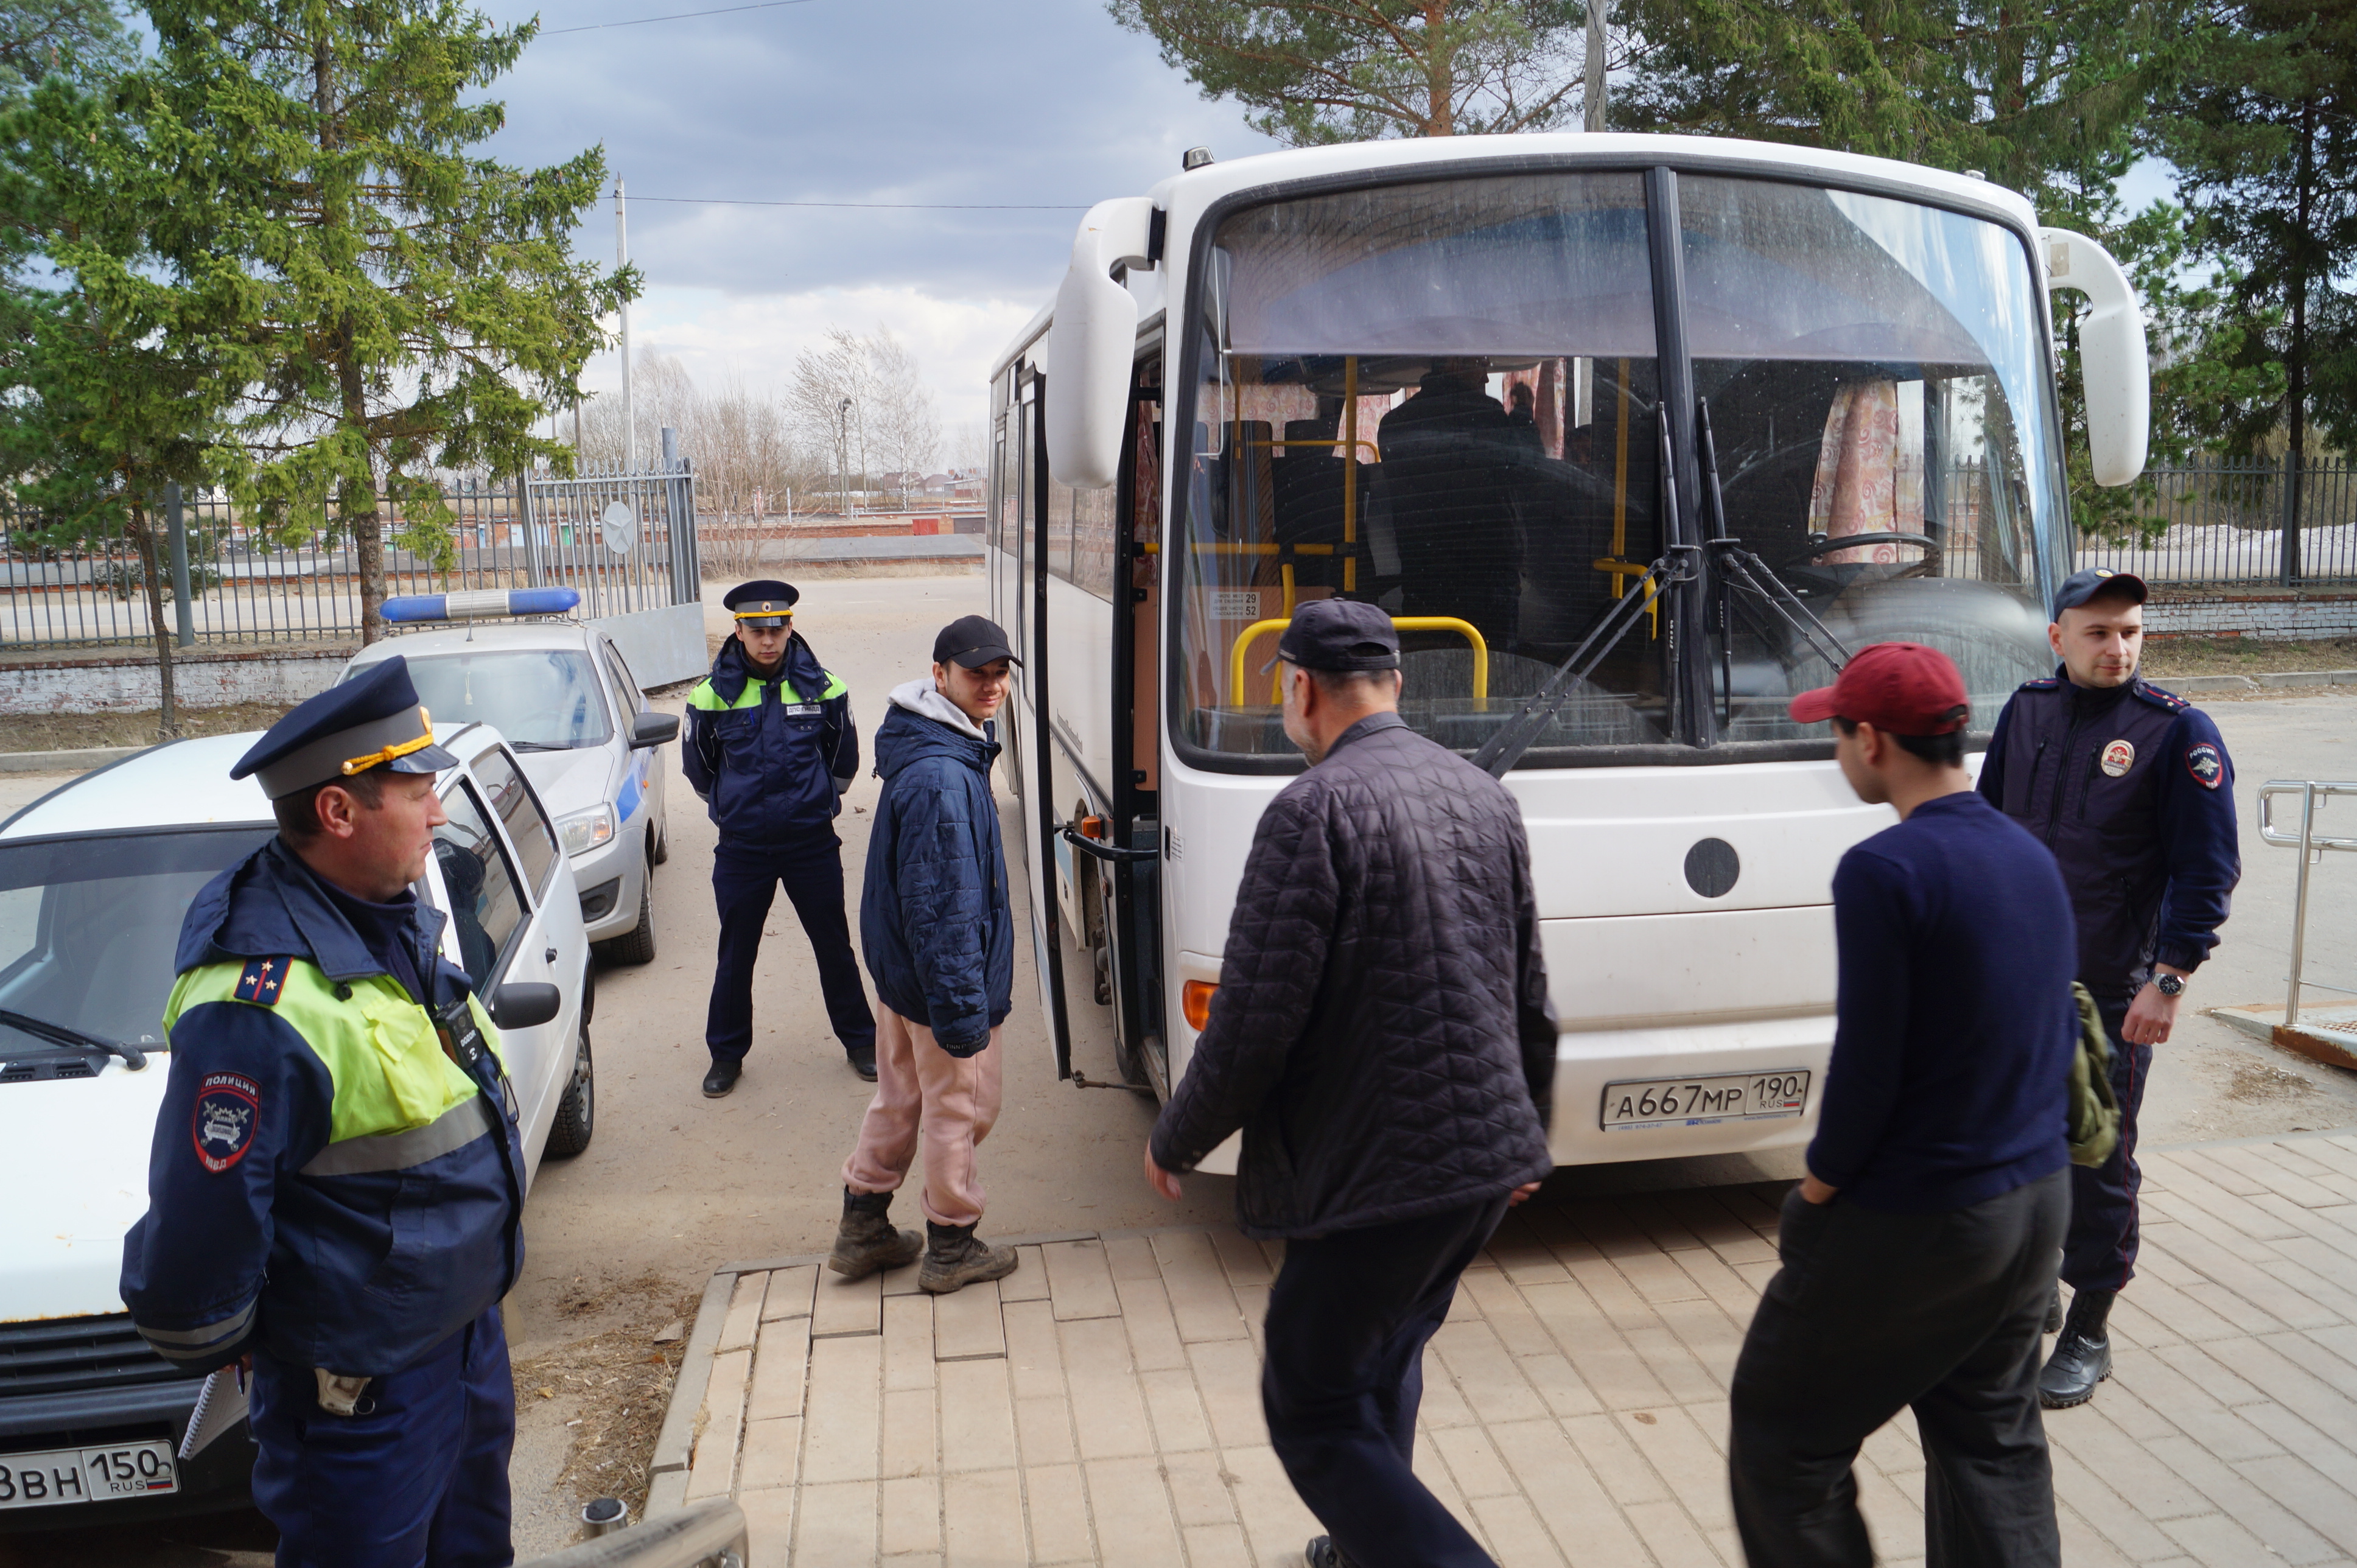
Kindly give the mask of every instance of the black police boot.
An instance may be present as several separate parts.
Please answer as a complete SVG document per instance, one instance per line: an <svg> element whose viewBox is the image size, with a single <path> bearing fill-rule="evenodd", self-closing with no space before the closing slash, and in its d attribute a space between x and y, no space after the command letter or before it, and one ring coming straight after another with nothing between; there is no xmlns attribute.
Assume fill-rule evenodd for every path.
<svg viewBox="0 0 2357 1568"><path fill-rule="evenodd" d="M854 1281L881 1271L902 1267L917 1260L925 1244L915 1231L895 1230L888 1219L892 1193L858 1194L845 1187L838 1235L826 1266Z"/></svg>
<svg viewBox="0 0 2357 1568"><path fill-rule="evenodd" d="M1329 1535L1322 1535L1310 1539L1305 1550L1304 1560L1308 1568L1353 1568L1352 1561L1343 1554Z"/></svg>
<svg viewBox="0 0 2357 1568"><path fill-rule="evenodd" d="M741 1058L716 1058L703 1080L702 1091L707 1098L721 1098L730 1093L741 1075L742 1068Z"/></svg>
<svg viewBox="0 0 2357 1568"><path fill-rule="evenodd" d="M1014 1247L994 1247L975 1238L975 1226L947 1226L927 1221L927 1247L918 1280L920 1288L934 1294L953 1293L968 1283L1000 1279L1016 1271L1019 1259Z"/></svg>
<svg viewBox="0 0 2357 1568"><path fill-rule="evenodd" d="M856 1075L867 1082L874 1082L877 1079L876 1050L873 1043L845 1047L848 1063Z"/></svg>
<svg viewBox="0 0 2357 1568"><path fill-rule="evenodd" d="M2112 1373L2112 1359L2106 1330L2107 1314L2116 1294L2109 1291L2085 1290L2075 1292L2067 1318L2052 1353L2039 1377L2040 1403L2049 1410L2072 1407L2090 1402L2099 1383Z"/></svg>
<svg viewBox="0 0 2357 1568"><path fill-rule="evenodd" d="M2061 1328L2064 1318L2063 1305L2058 1279L2051 1287L2050 1301L2043 1326L2043 1333L2055 1334Z"/></svg>

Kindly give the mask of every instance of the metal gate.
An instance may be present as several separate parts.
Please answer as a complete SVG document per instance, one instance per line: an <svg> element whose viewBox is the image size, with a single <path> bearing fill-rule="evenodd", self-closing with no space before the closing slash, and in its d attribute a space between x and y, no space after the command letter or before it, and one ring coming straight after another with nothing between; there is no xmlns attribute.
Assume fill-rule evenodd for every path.
<svg viewBox="0 0 2357 1568"><path fill-rule="evenodd" d="M535 476L526 479L526 565L532 585L575 587L581 595L580 615L608 627L641 683L652 686L692 678L706 669L692 466L678 455L675 431L664 429L662 467L655 472L588 471L569 478Z"/></svg>

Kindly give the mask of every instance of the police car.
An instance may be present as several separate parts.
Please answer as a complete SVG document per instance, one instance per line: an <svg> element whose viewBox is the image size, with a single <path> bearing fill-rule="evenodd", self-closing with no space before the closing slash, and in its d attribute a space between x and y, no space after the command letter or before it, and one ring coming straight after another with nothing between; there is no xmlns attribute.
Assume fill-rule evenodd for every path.
<svg viewBox="0 0 2357 1568"><path fill-rule="evenodd" d="M181 918L200 887L275 832L271 808L257 779L230 780L229 770L258 737L249 734L182 741L150 749L64 786L0 823L0 1116L11 1132L0 1145L0 1532L236 1506L243 1501L253 1447L235 1431L181 1456L200 1386L154 1354L135 1331L117 1294L124 1234L145 1209L150 1145L169 1067L161 1030ZM437 722L435 740L461 760L437 780L447 815L419 891L446 914L445 952L474 977L496 1021L505 987L555 985L556 1015L528 1026L508 1009L501 1052L517 1093L528 1165L582 1151L594 1132L593 970L572 865L515 749L486 725Z"/></svg>
<svg viewBox="0 0 2357 1568"><path fill-rule="evenodd" d="M395 653L405 657L419 699L435 720L474 720L498 726L522 757L526 774L548 808L580 889L583 922L606 961L630 964L651 961L656 951L651 907L652 867L668 857L662 769L655 749L679 733L679 718L652 711L612 637L595 626L556 618L504 625L489 618L565 616L579 604L576 590L556 588L395 597L383 602L384 618L398 627L449 627L394 636L362 651L346 666L343 680Z"/></svg>

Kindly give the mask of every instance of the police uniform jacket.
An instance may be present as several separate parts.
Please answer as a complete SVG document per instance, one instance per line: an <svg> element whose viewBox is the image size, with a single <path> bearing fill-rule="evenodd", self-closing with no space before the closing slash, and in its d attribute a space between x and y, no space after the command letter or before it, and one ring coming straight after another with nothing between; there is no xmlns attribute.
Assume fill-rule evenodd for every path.
<svg viewBox="0 0 2357 1568"><path fill-rule="evenodd" d="M688 735L682 759L692 786L706 804L724 847L780 848L808 841L813 833L831 833L831 822L840 812L840 795L857 776L859 740L845 684L822 668L806 641L793 633L775 679L756 675L737 638L725 642L707 677L692 690L687 700Z"/></svg>
<svg viewBox="0 0 2357 1568"><path fill-rule="evenodd" d="M2118 688L2079 688L2061 673L2023 684L1999 715L1978 782L1979 792L2039 837L2056 856L2072 896L2079 941L2078 978L2099 998L2124 1002L2147 984L2156 961L2190 972L2200 965L2216 942L2240 871L2230 759L2213 721L2183 699L2136 678Z"/></svg>
<svg viewBox="0 0 2357 1568"><path fill-rule="evenodd" d="M156 1350L191 1373L211 1369L257 1348L281 1363L371 1378L402 1370L503 1297L521 1273L524 1155L496 1058L497 1036L463 972L438 956L442 914L424 906L404 937L414 944L408 965L444 1007L461 999L490 1049L472 1074L446 1052L433 1018L369 948L298 858L276 838L201 890L184 921L166 1020L171 1071L150 1155L150 1209L125 1237L121 1294L136 1327Z"/></svg>

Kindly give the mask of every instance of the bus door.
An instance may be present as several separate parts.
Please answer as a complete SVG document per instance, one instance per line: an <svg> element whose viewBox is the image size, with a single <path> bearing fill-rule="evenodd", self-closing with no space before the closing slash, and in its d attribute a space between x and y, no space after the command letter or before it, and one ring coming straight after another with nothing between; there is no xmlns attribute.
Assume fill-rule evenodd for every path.
<svg viewBox="0 0 2357 1568"><path fill-rule="evenodd" d="M1064 999L1054 851L1058 825L1055 798L1046 775L1053 751L1050 662L1046 614L1047 462L1040 414L1044 381L1032 368L1033 354L1028 351L1009 373L1017 377L1005 451L1006 477L1017 525L1016 569L1001 618L1024 659L1012 685L1016 700L1001 725L1008 750L1009 775L1016 778L1029 897L1029 920L1039 985L1058 1076L1071 1076L1070 1026Z"/></svg>

